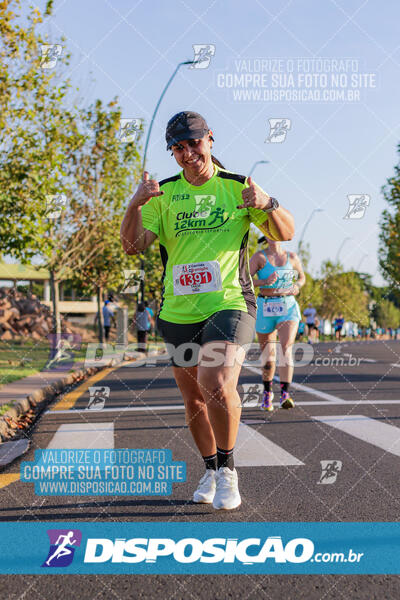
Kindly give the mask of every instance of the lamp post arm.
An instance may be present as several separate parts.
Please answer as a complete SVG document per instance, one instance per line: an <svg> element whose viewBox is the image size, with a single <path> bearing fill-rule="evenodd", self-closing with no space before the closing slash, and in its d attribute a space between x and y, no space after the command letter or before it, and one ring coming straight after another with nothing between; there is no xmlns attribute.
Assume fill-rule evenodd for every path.
<svg viewBox="0 0 400 600"><path fill-rule="evenodd" d="M160 105L165 94L167 90L174 78L178 71L180 67L186 64L192 64L196 61L185 61L179 63L172 74L164 88L154 110L149 127L146 139L144 152L142 172L144 172L146 164L147 153L149 141L154 121Z"/></svg>

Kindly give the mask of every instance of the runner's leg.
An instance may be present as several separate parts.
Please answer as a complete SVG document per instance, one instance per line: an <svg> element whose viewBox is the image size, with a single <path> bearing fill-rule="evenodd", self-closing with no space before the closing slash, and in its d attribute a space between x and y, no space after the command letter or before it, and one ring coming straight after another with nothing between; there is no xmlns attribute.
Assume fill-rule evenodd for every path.
<svg viewBox="0 0 400 600"><path fill-rule="evenodd" d="M184 400L186 415L186 421L196 444L202 456L210 456L216 454L216 444L212 427L210 422L206 403L197 380L197 367L178 367L174 366L173 370L176 382Z"/></svg>
<svg viewBox="0 0 400 600"><path fill-rule="evenodd" d="M298 327L298 321L284 321L279 323L277 327L280 345L282 350L282 360L279 366L279 371L280 381L291 382L293 378L293 363L292 350L295 340Z"/></svg>
<svg viewBox="0 0 400 600"><path fill-rule="evenodd" d="M204 398L206 399L209 417L213 430L217 447L217 459L216 488L213 503L213 508L229 510L236 508L242 503L238 487L238 476L234 464L233 455L241 414L241 403L237 388L238 379L245 354L245 349L238 344L222 341L218 341L218 346L222 351L222 360L217 360L218 365L214 366L207 365L203 357L213 345L213 342L205 343L200 353L200 359L198 369L198 381Z"/></svg>
<svg viewBox="0 0 400 600"><path fill-rule="evenodd" d="M209 420L213 430L217 447L222 449L231 450L235 445L241 414L241 404L240 397L237 391L237 384L245 352L238 344L219 341L219 347L224 347L221 365L215 366L207 366L206 361L201 360L212 342L205 344L200 353L200 361L198 369L198 379L200 390L207 404Z"/></svg>
<svg viewBox="0 0 400 600"><path fill-rule="evenodd" d="M262 373L262 378L263 382L271 382L275 374L276 366L276 351L277 331L275 330L270 333L257 333L258 339L260 346L262 354L261 354L263 362Z"/></svg>
<svg viewBox="0 0 400 600"><path fill-rule="evenodd" d="M187 423L197 447L204 460L206 470L193 494L193 502L210 504L214 499L216 487L217 451L216 444L213 431L209 420L207 406L204 399L197 380L197 367L178 367L174 366L173 369L176 382L181 392L185 405Z"/></svg>
<svg viewBox="0 0 400 600"><path fill-rule="evenodd" d="M292 408L294 404L293 400L290 398L289 389L290 384L293 378L293 345L295 341L298 325L298 321L290 320L292 321L284 321L278 324L277 327L281 351L279 368L279 372L281 388L281 395L280 402L282 408Z"/></svg>

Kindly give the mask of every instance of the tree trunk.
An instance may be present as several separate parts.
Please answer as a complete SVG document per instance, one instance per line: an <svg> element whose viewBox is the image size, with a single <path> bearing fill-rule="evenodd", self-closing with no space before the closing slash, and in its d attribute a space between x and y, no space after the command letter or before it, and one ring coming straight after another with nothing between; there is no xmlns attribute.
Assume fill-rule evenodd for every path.
<svg viewBox="0 0 400 600"><path fill-rule="evenodd" d="M101 286L97 286L97 311L98 319L97 317L98 327L98 335L99 343L102 344L104 340L103 335L103 330L104 332L103 325L102 303L102 288Z"/></svg>
<svg viewBox="0 0 400 600"><path fill-rule="evenodd" d="M55 280L54 270L50 270L50 283L52 300L53 310L52 314L53 322L53 332L57 334L61 334L61 321L59 309L59 282Z"/></svg>

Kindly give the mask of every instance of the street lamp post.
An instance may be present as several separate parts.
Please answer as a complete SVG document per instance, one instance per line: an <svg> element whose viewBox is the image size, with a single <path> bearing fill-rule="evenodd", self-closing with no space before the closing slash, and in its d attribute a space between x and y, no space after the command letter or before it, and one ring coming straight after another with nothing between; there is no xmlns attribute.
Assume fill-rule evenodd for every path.
<svg viewBox="0 0 400 600"><path fill-rule="evenodd" d="M142 169L142 173L145 171L147 154L148 147L151 133L156 114L157 114L159 107L166 92L181 66L193 64L197 61L189 60L191 61L184 61L179 63L172 74L164 88L159 98L154 110L149 127L146 139L143 160ZM141 279L140 286L140 290L141 302L144 302L144 281L145 280ZM140 258L140 268L144 273L144 260L142 256Z"/></svg>
<svg viewBox="0 0 400 600"><path fill-rule="evenodd" d="M316 208L311 213L303 228L298 245L298 253L300 250L302 241L304 237L305 233L305 232L315 213L319 212L323 212L324 209Z"/></svg>
<svg viewBox="0 0 400 600"><path fill-rule="evenodd" d="M248 177L250 177L254 171L257 165L260 164L267 164L271 161L263 160L258 160L260 161L256 161L252 167L248 175Z"/></svg>
<svg viewBox="0 0 400 600"><path fill-rule="evenodd" d="M172 74L164 88L157 103L152 116L147 135L145 145L142 170L144 172L146 164L147 151L150 137L155 117L158 111L160 105L165 94L167 90L174 78L181 66L193 64L197 61L191 60L189 61L184 61L179 63Z"/></svg>
<svg viewBox="0 0 400 600"><path fill-rule="evenodd" d="M357 273L358 272L364 259L369 256L367 253L364 253L358 264L356 271L357 269Z"/></svg>
<svg viewBox="0 0 400 600"><path fill-rule="evenodd" d="M352 239L351 237L346 237L342 242L337 252L336 258L336 262L340 261L339 260L339 257L340 253L346 242Z"/></svg>

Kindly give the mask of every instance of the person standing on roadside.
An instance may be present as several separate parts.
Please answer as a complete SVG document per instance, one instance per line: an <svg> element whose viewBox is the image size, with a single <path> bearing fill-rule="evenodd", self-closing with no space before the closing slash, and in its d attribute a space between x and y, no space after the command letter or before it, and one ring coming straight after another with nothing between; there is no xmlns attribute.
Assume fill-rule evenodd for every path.
<svg viewBox="0 0 400 600"><path fill-rule="evenodd" d="M294 234L294 222L291 214L253 182L251 178L226 171L210 153L215 139L204 118L196 112L183 111L171 118L166 128L166 142L181 170L178 174L158 182L150 179L147 171L128 207L121 228L121 242L127 254L136 254L144 251L158 236L164 269L162 302L157 322L158 328L171 351L174 375L186 406L186 419L206 469L193 496L194 502L211 503L215 509L233 509L241 504L237 473L234 467L234 448L240 420L241 405L236 386L246 350L240 347L253 341L256 307L253 286L249 271L247 246L250 224L254 223L263 233L276 240L290 240ZM189 345L192 350L182 358L180 349ZM219 351L218 361L209 352L217 346Z"/></svg>
<svg viewBox="0 0 400 600"><path fill-rule="evenodd" d="M104 331L105 335L105 340L107 344L107 341L108 343L111 326L111 321L113 317L113 312L110 307L110 303L109 300L105 300L102 310L103 318Z"/></svg>
<svg viewBox="0 0 400 600"><path fill-rule="evenodd" d="M137 333L138 351L142 352L146 352L148 338L148 334L154 322L143 302L138 304L135 316L135 321Z"/></svg>

